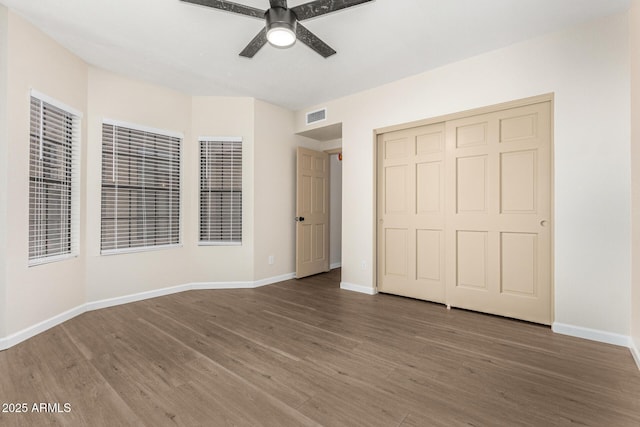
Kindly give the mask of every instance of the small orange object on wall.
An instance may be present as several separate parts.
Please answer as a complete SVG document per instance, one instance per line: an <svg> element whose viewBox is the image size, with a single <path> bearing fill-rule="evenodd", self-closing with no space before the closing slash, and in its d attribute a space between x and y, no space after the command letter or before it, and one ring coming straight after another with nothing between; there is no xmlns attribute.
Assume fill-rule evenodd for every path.
<svg viewBox="0 0 640 427"><path fill-rule="evenodd" d="M338 153L338 160L341 161L342 161L342 153Z"/></svg>

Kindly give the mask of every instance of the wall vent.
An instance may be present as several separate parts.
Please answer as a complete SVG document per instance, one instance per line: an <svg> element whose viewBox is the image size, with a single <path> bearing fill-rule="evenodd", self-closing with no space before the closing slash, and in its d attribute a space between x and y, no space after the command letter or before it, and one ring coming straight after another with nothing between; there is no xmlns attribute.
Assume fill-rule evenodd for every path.
<svg viewBox="0 0 640 427"><path fill-rule="evenodd" d="M326 108L324 108L319 110L306 113L306 124L308 125L326 120L326 112L327 112Z"/></svg>

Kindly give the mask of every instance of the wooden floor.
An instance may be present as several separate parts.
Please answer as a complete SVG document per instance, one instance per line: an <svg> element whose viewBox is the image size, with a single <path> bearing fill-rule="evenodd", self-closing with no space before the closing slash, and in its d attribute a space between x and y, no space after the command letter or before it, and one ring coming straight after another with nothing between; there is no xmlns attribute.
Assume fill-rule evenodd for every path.
<svg viewBox="0 0 640 427"><path fill-rule="evenodd" d="M191 291L83 314L0 354L0 401L4 404L27 403L29 413L0 413L1 426L174 426L261 425L284 426L317 425L369 426L552 426L557 425L640 426L640 375L628 349L553 334L549 328L460 310L447 311L443 306L387 295L368 296L339 289L339 270L299 281L293 280L253 290ZM49 403L54 413L32 412L34 403Z"/></svg>

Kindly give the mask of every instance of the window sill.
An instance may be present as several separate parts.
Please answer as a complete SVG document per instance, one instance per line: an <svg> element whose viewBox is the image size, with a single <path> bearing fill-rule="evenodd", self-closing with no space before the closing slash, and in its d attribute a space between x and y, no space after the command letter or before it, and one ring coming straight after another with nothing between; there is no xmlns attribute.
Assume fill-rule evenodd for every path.
<svg viewBox="0 0 640 427"><path fill-rule="evenodd" d="M242 242L226 242L222 241L218 242L212 241L200 241L199 243L198 241L198 246L242 246Z"/></svg>
<svg viewBox="0 0 640 427"><path fill-rule="evenodd" d="M128 248L116 249L104 250L100 252L100 255L106 256L124 254L139 253L143 252L158 251L167 249L180 248L184 245L180 244L169 244L171 245L148 246L142 247Z"/></svg>
<svg viewBox="0 0 640 427"><path fill-rule="evenodd" d="M31 267L58 262L76 258L78 257L78 254L72 253L74 254L68 254L52 256L42 258L34 259L30 259L27 266Z"/></svg>

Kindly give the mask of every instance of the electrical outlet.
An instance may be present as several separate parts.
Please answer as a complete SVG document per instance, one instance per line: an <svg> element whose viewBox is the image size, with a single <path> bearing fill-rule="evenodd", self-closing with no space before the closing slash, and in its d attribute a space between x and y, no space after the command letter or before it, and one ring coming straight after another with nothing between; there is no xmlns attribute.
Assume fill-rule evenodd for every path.
<svg viewBox="0 0 640 427"><path fill-rule="evenodd" d="M268 258L268 263L269 265L273 265L275 263L275 259L274 255L269 255Z"/></svg>
<svg viewBox="0 0 640 427"><path fill-rule="evenodd" d="M362 270L366 270L367 268L367 262L363 260L362 262L361 260L361 268Z"/></svg>

